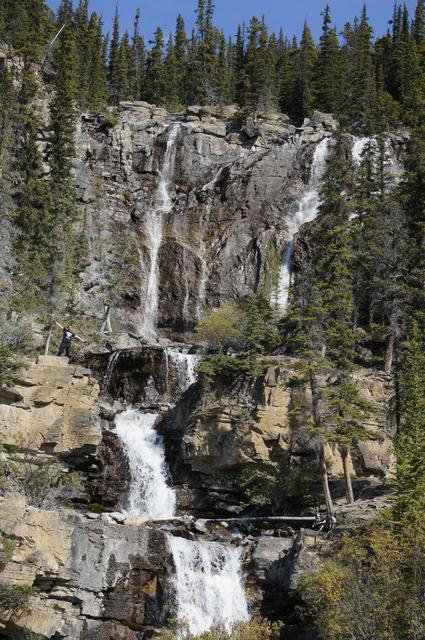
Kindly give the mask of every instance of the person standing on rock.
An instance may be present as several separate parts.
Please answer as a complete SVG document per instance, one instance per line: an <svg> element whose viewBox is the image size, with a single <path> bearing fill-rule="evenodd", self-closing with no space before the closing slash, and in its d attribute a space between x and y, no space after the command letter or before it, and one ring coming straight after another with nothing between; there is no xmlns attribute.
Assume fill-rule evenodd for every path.
<svg viewBox="0 0 425 640"><path fill-rule="evenodd" d="M75 338L83 343L82 339L72 331L73 326L69 325L64 328L59 322L55 321L56 325L63 330L63 335L61 343L59 347L58 356L62 356L65 352L66 357L70 357L72 343L72 339Z"/></svg>

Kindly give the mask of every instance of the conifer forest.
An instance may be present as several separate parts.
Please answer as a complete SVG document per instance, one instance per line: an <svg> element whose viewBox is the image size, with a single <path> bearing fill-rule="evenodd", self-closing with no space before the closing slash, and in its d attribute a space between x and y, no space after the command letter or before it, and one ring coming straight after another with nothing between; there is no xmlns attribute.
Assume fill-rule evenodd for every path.
<svg viewBox="0 0 425 640"><path fill-rule="evenodd" d="M271 31L258 1L258 16L234 26L229 38L217 23L214 0L194 0L193 28L179 14L169 35L161 26L145 38L143 1L128 31L121 20L119 2L111 25L90 8L88 0L61 0L56 14L45 0L0 0L0 640L425 640L425 0L417 0L413 13L397 1L385 4L389 26L384 34L373 31L366 6L341 28L335 25L331 5L317 6L323 23L317 39L306 21L300 34Z"/></svg>

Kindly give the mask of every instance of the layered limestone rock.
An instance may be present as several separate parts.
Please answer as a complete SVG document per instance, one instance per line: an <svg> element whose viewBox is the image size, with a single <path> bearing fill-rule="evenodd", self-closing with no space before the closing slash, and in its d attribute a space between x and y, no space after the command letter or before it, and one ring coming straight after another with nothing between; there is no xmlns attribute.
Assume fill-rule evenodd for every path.
<svg viewBox="0 0 425 640"><path fill-rule="evenodd" d="M0 534L11 537L17 543L13 556L0 576L0 580L8 584L34 587L34 594L29 601L28 612L16 617L1 617L0 632L9 638L24 638L24 628L42 638L62 637L72 639L101 637L133 640L138 637L134 630L154 626L160 626L164 619L165 567L168 555L164 534L147 528L121 526L102 519L90 520L79 514L65 510L47 511L28 506L22 497L14 495L0 499L1 515Z"/></svg>
<svg viewBox="0 0 425 640"><path fill-rule="evenodd" d="M69 364L68 359L51 356L39 356L37 363L31 363L19 373L16 383L12 388L0 390L0 441L3 446L57 454L66 457L82 458L95 452L102 439L102 433L99 419L97 402L99 393L99 387L90 370L75 364Z"/></svg>
<svg viewBox="0 0 425 640"><path fill-rule="evenodd" d="M204 386L189 392L183 401L165 417L160 427L167 440L173 477L179 486L181 507L190 510L218 510L224 512L240 512L249 507L240 486L240 473L254 465L275 465L281 475L294 466L300 468L317 460L318 440L313 429L313 405L309 383L299 379L295 360L283 357L275 357L264 378L244 384L239 383L230 388ZM371 406L370 416L363 425L370 431L371 439L357 444L352 453L354 477L374 477L381 479L390 477L394 466L392 439L395 430L394 419L388 409L393 390L390 377L376 370L358 369L354 375L361 395ZM341 455L337 444L326 444L326 460L330 476L337 482L343 474ZM331 432L333 427L324 393L317 404L316 410L321 417L321 423ZM324 388L332 379L333 374L324 372L318 379L318 388Z"/></svg>
<svg viewBox="0 0 425 640"><path fill-rule="evenodd" d="M174 150L173 173L170 182L171 212L167 214L162 231L162 240L158 255L159 291L158 322L163 331L173 334L191 329L205 307L250 294L259 284L267 279L280 257L286 241L286 215L292 203L303 189L315 144L334 130L336 124L332 117L318 114L302 128L296 130L284 115L276 113L250 120L241 120L235 108L189 107L185 113L175 115L142 102L121 103L118 111L95 117L83 116L78 139L79 159L77 167L78 198L87 220L90 245L89 265L83 275L77 299L81 312L99 318L103 314L103 302L112 303L114 320L135 335L139 334L150 266L150 239L146 233L146 222L161 176L169 131L173 124L178 127Z"/></svg>

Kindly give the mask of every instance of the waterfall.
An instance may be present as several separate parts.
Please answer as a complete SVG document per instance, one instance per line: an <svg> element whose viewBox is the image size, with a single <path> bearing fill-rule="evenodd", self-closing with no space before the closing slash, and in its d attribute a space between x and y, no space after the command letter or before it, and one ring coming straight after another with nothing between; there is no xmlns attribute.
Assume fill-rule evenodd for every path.
<svg viewBox="0 0 425 640"><path fill-rule="evenodd" d="M158 258L162 240L164 223L166 215L170 213L172 208L172 202L170 194L176 156L176 140L179 134L180 124L173 124L170 128L158 186L155 193L153 206L146 217L145 231L149 249L150 262L148 280L142 313L141 335L148 340L156 339L156 332L159 290Z"/></svg>
<svg viewBox="0 0 425 640"><path fill-rule="evenodd" d="M200 356L196 354L190 354L186 352L179 351L178 349L171 347L167 347L165 350L165 354L168 371L169 363L170 362L174 365L177 371L177 378L180 390L182 393L197 381L198 375L197 371L200 361Z"/></svg>
<svg viewBox="0 0 425 640"><path fill-rule="evenodd" d="M290 237L289 241L282 258L275 302L277 307L282 313L286 311L288 303L289 290L291 282L292 274L294 247L294 237L302 225L314 219L317 215L320 203L320 183L325 167L330 142L330 138L324 138L316 147L313 157L307 190L306 191L292 209L288 221L288 230Z"/></svg>
<svg viewBox="0 0 425 640"><path fill-rule="evenodd" d="M354 140L352 150L352 160L355 165L359 165L361 161L363 153L366 147L370 142L375 143L375 141L369 137L363 137L357 138L357 136Z"/></svg>
<svg viewBox="0 0 425 640"><path fill-rule="evenodd" d="M113 373L114 373L115 367L120 357L121 351L117 350L117 351L113 352L109 358L105 374L104 381L105 389L108 390L110 385Z"/></svg>
<svg viewBox="0 0 425 640"><path fill-rule="evenodd" d="M131 515L141 515L153 518L166 518L173 517L175 513L176 499L174 490L168 484L168 470L165 460L165 452L162 438L158 435L155 429L155 423L159 414L151 413L142 413L133 408L129 408L118 416L116 422L116 432L123 442L130 468L131 480L128 498L127 513Z"/></svg>
<svg viewBox="0 0 425 640"><path fill-rule="evenodd" d="M177 609L177 617L181 620L186 620L192 633L198 634L208 630L213 625L223 625L228 629L236 622L249 620L248 606L244 590L244 582L241 565L243 558L243 552L239 549L227 546L214 542L195 542L181 538L170 536L168 540L173 557L175 566L174 586L176 595Z"/></svg>

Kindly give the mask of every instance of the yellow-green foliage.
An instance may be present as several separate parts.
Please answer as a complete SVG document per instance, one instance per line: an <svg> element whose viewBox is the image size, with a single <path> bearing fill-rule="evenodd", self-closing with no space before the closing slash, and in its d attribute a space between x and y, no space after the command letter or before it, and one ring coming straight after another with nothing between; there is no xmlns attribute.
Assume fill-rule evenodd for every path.
<svg viewBox="0 0 425 640"><path fill-rule="evenodd" d="M210 309L200 321L197 326L196 331L198 338L202 341L206 342L210 347L219 351L223 351L230 348L238 348L243 344L244 316L241 308L234 302L229 302L216 309Z"/></svg>
<svg viewBox="0 0 425 640"><path fill-rule="evenodd" d="M259 620L255 621L236 623L230 631L222 627L214 627L209 630L198 635L192 634L184 623L177 623L170 629L165 631L159 636L159 640L278 640L280 637L280 632L282 628L282 623L276 623L273 624L266 620Z"/></svg>
<svg viewBox="0 0 425 640"><path fill-rule="evenodd" d="M395 533L389 518L381 517L378 522L360 535L346 536L338 553L331 558L324 559L317 570L303 575L297 587L306 604L307 611L318 625L324 640L418 640L425 637L425 615L423 594L425 590L425 519L423 515L416 531L406 532L406 536L400 536Z"/></svg>

